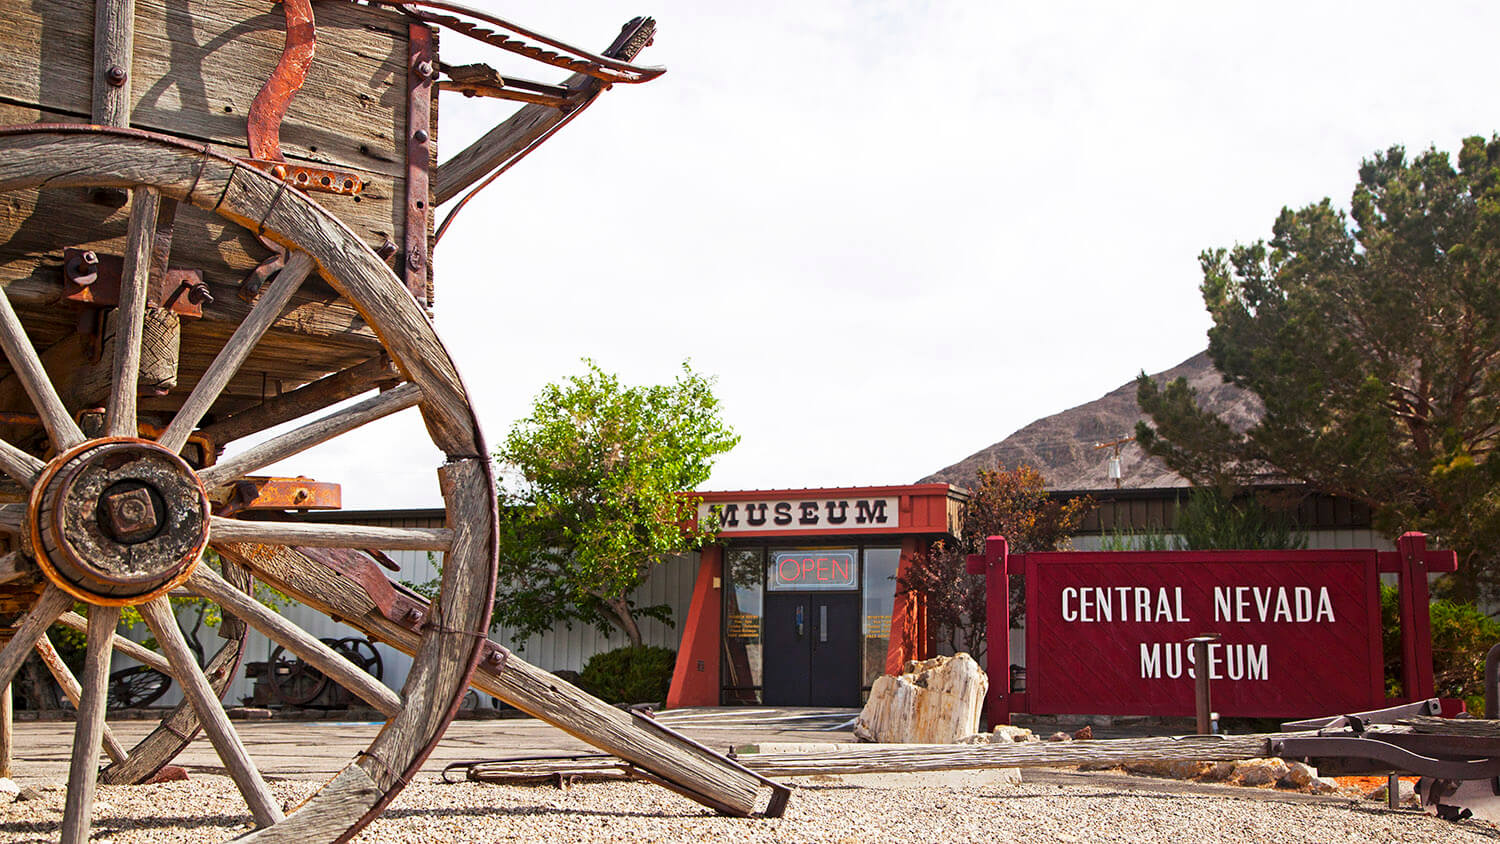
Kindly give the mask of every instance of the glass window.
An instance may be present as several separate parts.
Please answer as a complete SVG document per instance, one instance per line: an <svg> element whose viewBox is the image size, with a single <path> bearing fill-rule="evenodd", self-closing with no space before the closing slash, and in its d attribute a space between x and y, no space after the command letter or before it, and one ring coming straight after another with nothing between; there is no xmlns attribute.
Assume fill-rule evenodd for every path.
<svg viewBox="0 0 1500 844"><path fill-rule="evenodd" d="M767 562L766 588L771 591L854 590L859 588L858 548L799 548L799 549L773 549Z"/></svg>
<svg viewBox="0 0 1500 844"><path fill-rule="evenodd" d="M725 577L724 652L722 680L724 703L759 704L763 665L761 628L763 611L762 574L764 567L764 550L760 548L733 548L725 550Z"/></svg>
<svg viewBox="0 0 1500 844"><path fill-rule="evenodd" d="M894 599L897 586L896 580L900 559L900 548L864 548L864 605L863 609L864 659L863 685L868 687L884 672L890 637L891 620L894 609Z"/></svg>

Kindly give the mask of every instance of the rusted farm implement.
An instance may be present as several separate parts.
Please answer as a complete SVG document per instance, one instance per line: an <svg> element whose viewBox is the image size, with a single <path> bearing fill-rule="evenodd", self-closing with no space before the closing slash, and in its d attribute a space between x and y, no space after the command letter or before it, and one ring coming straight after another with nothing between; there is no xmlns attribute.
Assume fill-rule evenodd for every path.
<svg viewBox="0 0 1500 844"><path fill-rule="evenodd" d="M212 742L255 819L255 841L344 840L373 818L415 773L455 713L470 683L635 764L644 775L728 814L750 815L766 782L726 759L598 701L486 641L495 570L495 493L486 447L459 375L424 310L433 304L431 252L436 205L482 186L572 118L610 84L647 81L662 72L630 63L655 31L650 19L633 20L599 56L445 0L323 0L252 0L0 0L5 22L0 53L0 338L0 524L10 543L0 562L0 689L37 650L78 707L62 839L85 841L96 782L139 783L167 762L201 729ZM309 801L288 815L271 795L219 701L240 660L249 625L386 715L381 733ZM436 469L447 518L443 529L396 529L333 523L304 525L254 518L260 511L336 506L336 489L309 480L259 477L264 468L381 418L415 407L444 462ZM359 665L249 597L252 580L262 581L415 657L400 694L373 680ZM114 651L174 678L186 700L136 747L122 747L107 727L107 684ZM515 114L439 168L436 164L438 88L525 103ZM449 67L436 53L439 28L571 74L555 85L504 77L486 66ZM366 548L442 552L442 587L431 606L390 583ZM184 641L167 599L178 592L209 599L224 609L223 644L200 668ZM45 635L55 621L87 632L85 670L74 678ZM148 651L113 633L123 606L137 606L163 651ZM0 751L8 766L9 691L0 710ZM200 564L210 548L222 565Z"/></svg>

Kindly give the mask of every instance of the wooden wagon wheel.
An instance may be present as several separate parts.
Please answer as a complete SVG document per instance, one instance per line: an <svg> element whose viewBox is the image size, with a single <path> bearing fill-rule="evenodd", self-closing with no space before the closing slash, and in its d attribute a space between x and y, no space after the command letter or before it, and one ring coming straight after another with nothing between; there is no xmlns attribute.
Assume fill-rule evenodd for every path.
<svg viewBox="0 0 1500 844"><path fill-rule="evenodd" d="M495 496L486 450L458 374L424 314L393 273L356 235L314 202L266 174L200 146L140 131L53 125L0 129L0 190L126 188L133 195L105 435L89 439L69 416L8 299L0 296L0 345L45 426L56 456L46 462L0 440L0 469L30 492L25 512L1 510L12 531L23 533L47 582L0 653L0 686L9 681L44 630L79 599L88 604L90 630L62 831L63 841L86 841L105 722L107 675L120 606L136 605L160 643L177 681L250 809L257 841L343 841L370 821L414 774L457 710L481 651L495 577ZM211 600L358 694L388 718L369 747L291 815L283 815L176 626L165 595L178 585ZM287 247L289 259L194 386L164 432L152 441L137 437L136 378L150 232L158 196L196 205ZM360 312L405 378L405 383L198 471L178 455L218 395L302 281L315 270ZM447 511L447 528L419 529L236 521L210 514L207 493L324 441L410 406L419 406L432 441L447 457L438 472ZM445 555L440 592L428 617L407 619L421 634L413 665L399 697L312 636L247 597L199 560L209 546L301 601L317 608L318 583L339 576L288 550L290 546L442 551Z"/></svg>

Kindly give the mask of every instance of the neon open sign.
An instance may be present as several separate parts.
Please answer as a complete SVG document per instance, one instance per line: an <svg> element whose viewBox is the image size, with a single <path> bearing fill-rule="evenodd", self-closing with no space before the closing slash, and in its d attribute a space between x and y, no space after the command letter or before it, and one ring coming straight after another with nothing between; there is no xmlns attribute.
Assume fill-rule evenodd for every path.
<svg viewBox="0 0 1500 844"><path fill-rule="evenodd" d="M773 590L857 589L857 566L855 551L805 550L801 551L773 551L767 587Z"/></svg>

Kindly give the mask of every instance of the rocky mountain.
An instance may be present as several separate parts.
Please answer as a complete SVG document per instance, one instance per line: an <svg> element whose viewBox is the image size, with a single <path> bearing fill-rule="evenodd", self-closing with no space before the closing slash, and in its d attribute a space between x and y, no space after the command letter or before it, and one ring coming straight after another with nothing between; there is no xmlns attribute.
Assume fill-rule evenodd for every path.
<svg viewBox="0 0 1500 844"><path fill-rule="evenodd" d="M1025 463L1041 470L1051 490L1103 489L1112 486L1107 474L1111 448L1094 448L1095 444L1133 436L1136 422L1144 418L1136 402L1136 387L1134 379L1098 399L1032 422L1001 441L923 478L921 482L946 482L961 486L971 486L978 470L1002 463L1009 468ZM1160 385L1184 376L1197 392L1200 403L1216 413L1240 430L1254 424L1262 409L1256 396L1224 382L1204 351L1170 369L1152 376ZM1120 447L1123 488L1152 488L1186 486L1188 482L1154 458L1149 458L1133 442Z"/></svg>

